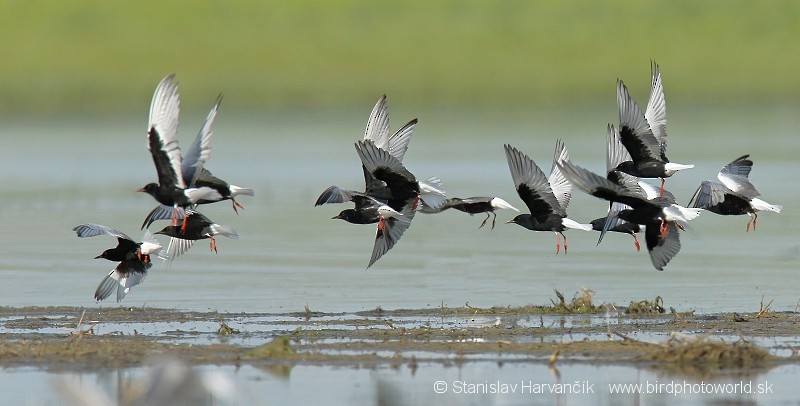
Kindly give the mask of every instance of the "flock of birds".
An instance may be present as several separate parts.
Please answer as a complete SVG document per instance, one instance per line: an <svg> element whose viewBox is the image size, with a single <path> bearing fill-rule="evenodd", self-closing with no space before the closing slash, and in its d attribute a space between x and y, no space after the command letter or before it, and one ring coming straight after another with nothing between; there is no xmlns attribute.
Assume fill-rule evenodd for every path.
<svg viewBox="0 0 800 406"><path fill-rule="evenodd" d="M177 83L172 73L160 81L155 91L150 108L147 136L147 144L156 168L158 183L149 183L137 191L151 195L160 204L148 213L142 225L142 229L147 228L141 242L137 242L122 232L110 227L93 223L78 225L73 229L79 238L106 235L117 238L118 246L106 250L97 257L118 263L114 269L103 279L93 295L96 300L104 300L115 292L117 301L122 300L132 287L141 283L152 266L151 253L164 260L171 261L187 251L199 239L209 239L211 250L217 251L215 236L222 235L231 238L238 238L238 234L233 228L215 223L197 210L198 205L230 200L236 213L242 206L235 198L240 195L253 196L254 190L230 184L212 174L205 166L210 157L212 128L222 96L217 98L200 131L183 156L176 140L180 102ZM171 224L154 233L150 232L148 227L155 221L171 219ZM161 234L171 237L165 250L153 234Z"/></svg>
<svg viewBox="0 0 800 406"><path fill-rule="evenodd" d="M529 210L508 221L534 231L550 231L556 234L556 254L560 251L562 238L565 255L568 248L565 230L600 231L599 244L608 231L631 234L636 248L641 249L637 234L643 230L647 249L654 267L661 271L680 250L680 231L704 210L723 215L749 215L746 230L756 226L758 211L781 212L781 206L765 203L748 178L754 162L746 154L723 166L715 180L703 181L686 207L679 205L673 194L664 188L666 178L695 166L670 162L666 155L667 138L665 97L658 64L651 62L651 92L645 112L638 106L621 80L617 80L618 127L607 124L606 176L599 175L572 163L564 143L557 140L550 175L546 176L531 158L513 146L505 144L505 154L515 189ZM158 177L158 183L150 183L138 191L149 193L159 204L144 218L143 230L157 220L171 220L171 224L154 233L147 231L139 243L118 230L98 224L82 224L73 229L80 238L107 235L117 238L119 244L97 256L118 263L99 285L94 296L99 302L116 292L117 302L143 280L152 264L150 254L169 261L184 253L199 239L210 239L210 248L216 252L216 235L238 238L235 229L214 223L196 209L200 205L231 199L234 212L243 206L234 197L241 195L254 196L253 190L232 185L212 175L205 167L210 155L211 130L221 98L217 99L195 140L182 156L176 137L180 101L174 75L169 75L158 84L151 104L147 139ZM447 198L440 180L434 177L419 181L402 163L417 120L412 120L394 132L390 132L385 94L376 104L368 119L364 138L354 144L362 166L365 183L363 192L332 186L322 192L314 205L351 202L355 207L343 210L333 218L356 224L376 224L375 241L367 269L393 247L409 227L417 212L434 215L450 208L471 214L487 214L478 228L485 226L491 216L494 229L498 209L521 211L499 197ZM574 187L610 203L607 214L586 224L568 218L566 212ZM169 244L165 250L153 234L170 236ZM645 183L642 179L661 179L660 187Z"/></svg>

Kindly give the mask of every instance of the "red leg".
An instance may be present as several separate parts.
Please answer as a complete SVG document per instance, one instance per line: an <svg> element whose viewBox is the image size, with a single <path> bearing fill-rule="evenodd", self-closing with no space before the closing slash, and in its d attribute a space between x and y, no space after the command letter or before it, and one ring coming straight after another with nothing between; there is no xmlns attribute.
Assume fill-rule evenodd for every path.
<svg viewBox="0 0 800 406"><path fill-rule="evenodd" d="M216 240L212 235L210 238L209 236L210 243L209 241L210 247L210 249L216 253L218 253L217 251L217 247Z"/></svg>
<svg viewBox="0 0 800 406"><path fill-rule="evenodd" d="M661 185L659 193L659 196L663 196L664 191L665 179L666 178L661 178Z"/></svg>
<svg viewBox="0 0 800 406"><path fill-rule="evenodd" d="M660 230L661 237L663 240L666 236L667 228L665 220L662 219L661 221Z"/></svg>
<svg viewBox="0 0 800 406"><path fill-rule="evenodd" d="M755 232L757 220L757 213L754 212L753 215L753 229Z"/></svg>
<svg viewBox="0 0 800 406"><path fill-rule="evenodd" d="M383 217L381 216L379 217L378 226L378 230L383 231L385 231L385 221Z"/></svg>
<svg viewBox="0 0 800 406"><path fill-rule="evenodd" d="M415 198L414 202L412 206L412 209L416 209L418 207L419 201L420 199L419 194L418 192Z"/></svg>
<svg viewBox="0 0 800 406"><path fill-rule="evenodd" d="M173 211L172 219L171 220L171 225L173 226L177 224L177 215L178 211L176 206Z"/></svg>
<svg viewBox="0 0 800 406"><path fill-rule="evenodd" d="M237 215L238 213L238 208L244 209L244 207L233 198L231 198L233 210L234 210Z"/></svg>
<svg viewBox="0 0 800 406"><path fill-rule="evenodd" d="M556 254L558 254L560 250L560 236L561 235L557 234L556 247Z"/></svg>
<svg viewBox="0 0 800 406"><path fill-rule="evenodd" d="M567 238L566 236L563 237L564 241L564 251L565 255L566 255L568 251Z"/></svg>
<svg viewBox="0 0 800 406"><path fill-rule="evenodd" d="M634 241L635 248L636 248L638 252L640 249L640 244L638 240L637 235L634 233L632 233L632 234Z"/></svg>
<svg viewBox="0 0 800 406"><path fill-rule="evenodd" d="M182 234L186 232L186 223L187 217L185 212L184 214L181 228L181 232Z"/></svg>
<svg viewBox="0 0 800 406"><path fill-rule="evenodd" d="M479 229L483 227L486 223L486 222L489 218L490 217L490 213L487 212L487 216L483 221L479 227Z"/></svg>
<svg viewBox="0 0 800 406"><path fill-rule="evenodd" d="M494 214L492 225L492 229L496 228L495 227L496 221L496 213L492 212L493 216Z"/></svg>

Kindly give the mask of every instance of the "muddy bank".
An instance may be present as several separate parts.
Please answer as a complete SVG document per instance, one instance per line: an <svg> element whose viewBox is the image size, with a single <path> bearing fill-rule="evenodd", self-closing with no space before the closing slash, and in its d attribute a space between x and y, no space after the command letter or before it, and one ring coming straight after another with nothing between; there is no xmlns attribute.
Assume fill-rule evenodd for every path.
<svg viewBox="0 0 800 406"><path fill-rule="evenodd" d="M763 307L751 313L698 314L665 310L661 299L633 301L628 306L594 305L586 291L566 301L559 292L548 306L474 308L470 306L423 309L375 310L352 313L328 313L309 310L297 313L237 313L195 312L154 308L0 307L0 366L30 365L51 369L113 368L139 365L155 356L170 355L194 364L294 365L300 363L363 366L381 364L414 367L422 361L451 365L478 360L549 363L634 364L682 370L703 376L734 370L760 369L800 360L795 348L798 314L794 312L775 312Z"/></svg>

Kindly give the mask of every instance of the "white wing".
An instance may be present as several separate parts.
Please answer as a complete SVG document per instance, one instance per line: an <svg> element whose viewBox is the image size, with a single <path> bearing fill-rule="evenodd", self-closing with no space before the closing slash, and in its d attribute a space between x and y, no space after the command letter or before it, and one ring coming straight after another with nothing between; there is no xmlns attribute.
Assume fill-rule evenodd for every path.
<svg viewBox="0 0 800 406"><path fill-rule="evenodd" d="M212 129L222 97L221 93L217 98L206 118L199 132L185 153L181 166L182 175L185 182L190 186L194 186L194 183L199 176L202 168L210 158L211 152L211 140L213 133Z"/></svg>
<svg viewBox="0 0 800 406"><path fill-rule="evenodd" d="M666 126L666 105L662 81L658 66L655 61L651 61L651 91L645 115L647 121L653 134L662 146L662 150L666 148L666 139L667 135Z"/></svg>
<svg viewBox="0 0 800 406"><path fill-rule="evenodd" d="M365 131L364 140L371 140L377 147L389 151L389 119L386 101L386 95L383 95L378 101L374 107L369 117Z"/></svg>
<svg viewBox="0 0 800 406"><path fill-rule="evenodd" d="M148 132L148 148L156 161L157 169L160 164L169 165L174 173L176 186L182 189L186 187L181 172L181 152L176 138L180 105L178 89L178 84L174 79L174 74L170 74L160 81L154 93L150 109Z"/></svg>
<svg viewBox="0 0 800 406"><path fill-rule="evenodd" d="M73 229L76 233L78 237L84 238L88 237L92 237L100 235L107 235L118 238L122 238L128 240L133 241L130 237L123 233L119 231L109 227L102 225L90 223L86 223L75 227Z"/></svg>
<svg viewBox="0 0 800 406"><path fill-rule="evenodd" d="M558 164L569 160L569 154L563 142L559 139L556 144L552 168L551 173L548 179L551 189L562 210L565 211L570 202L571 198L572 185L563 174L559 168Z"/></svg>

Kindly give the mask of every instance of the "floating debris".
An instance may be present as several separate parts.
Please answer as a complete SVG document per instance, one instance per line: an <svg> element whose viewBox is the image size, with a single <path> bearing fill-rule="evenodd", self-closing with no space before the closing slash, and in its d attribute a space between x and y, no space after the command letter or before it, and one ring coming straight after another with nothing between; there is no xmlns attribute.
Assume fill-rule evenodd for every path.
<svg viewBox="0 0 800 406"><path fill-rule="evenodd" d="M225 336L229 335L238 334L240 333L240 331L229 326L223 321L220 321L220 326L218 330L217 331L218 334Z"/></svg>
<svg viewBox="0 0 800 406"><path fill-rule="evenodd" d="M700 365L714 369L743 368L753 368L762 366L765 362L775 358L768 351L750 342L743 339L733 342L726 342L722 340L710 339L706 337L697 337L681 333L672 333L666 343L653 347L653 350L644 354L642 359L666 363Z"/></svg>
<svg viewBox="0 0 800 406"><path fill-rule="evenodd" d="M662 314L666 312L663 306L663 300L659 295L655 299L651 300L642 300L635 302L631 301L629 305L625 310L625 314L645 314L643 315Z"/></svg>

